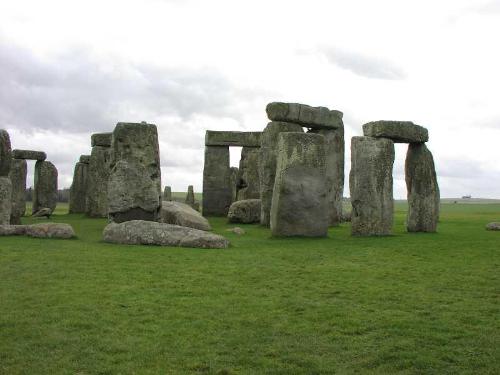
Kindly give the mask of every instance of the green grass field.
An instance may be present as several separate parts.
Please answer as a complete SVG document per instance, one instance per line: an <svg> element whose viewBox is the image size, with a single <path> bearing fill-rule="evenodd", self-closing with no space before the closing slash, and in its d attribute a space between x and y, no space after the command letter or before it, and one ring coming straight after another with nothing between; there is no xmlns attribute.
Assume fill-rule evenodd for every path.
<svg viewBox="0 0 500 375"><path fill-rule="evenodd" d="M444 374L500 374L500 232L485 232L484 225L491 221L500 221L500 205L450 204L443 205L439 234L407 234L404 229L405 205L397 204L395 236L380 238L351 238L349 224L330 230L328 239L271 239L269 230L253 225L241 225L248 232L240 237L226 231L230 226L222 219L211 219L214 231L228 237L233 245L227 250L211 250L112 245L99 242L106 221L64 214L64 207L50 220L72 224L78 236L76 240L49 240L14 237L0 237L0 374L357 374L361 373Z"/></svg>

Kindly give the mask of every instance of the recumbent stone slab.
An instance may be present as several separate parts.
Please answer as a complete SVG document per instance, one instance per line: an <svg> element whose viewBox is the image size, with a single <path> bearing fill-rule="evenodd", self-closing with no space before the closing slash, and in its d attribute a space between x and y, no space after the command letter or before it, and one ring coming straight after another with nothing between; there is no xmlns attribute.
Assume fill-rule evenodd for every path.
<svg viewBox="0 0 500 375"><path fill-rule="evenodd" d="M205 146L226 146L249 147L260 147L260 142L261 132L251 132L229 131L213 131L207 130L205 137Z"/></svg>
<svg viewBox="0 0 500 375"><path fill-rule="evenodd" d="M386 138L390 139L397 143L420 143L428 141L428 129L409 121L392 121L382 120L367 123L363 125L363 132L366 137Z"/></svg>
<svg viewBox="0 0 500 375"><path fill-rule="evenodd" d="M395 154L393 141L385 138L359 137L353 137L351 141L351 156L350 189L352 209L351 220L351 231L353 236L367 236L390 235L392 231L394 206L393 195L393 179L392 174Z"/></svg>
<svg viewBox="0 0 500 375"><path fill-rule="evenodd" d="M91 146L93 147L95 146L110 147L112 142L112 137L113 133L109 132L105 132L107 133L95 133L91 135Z"/></svg>
<svg viewBox="0 0 500 375"><path fill-rule="evenodd" d="M202 216L199 212L195 210L189 205L183 203L171 201L163 201L160 216L160 222L193 228L206 231L210 231L211 227L207 219Z"/></svg>
<svg viewBox="0 0 500 375"><path fill-rule="evenodd" d="M424 143L414 143L409 145L406 158L405 167L405 173L407 189L408 201L407 228L408 232L436 232L439 219L440 199L440 195L432 153L428 149Z"/></svg>
<svg viewBox="0 0 500 375"><path fill-rule="evenodd" d="M335 110L330 110L325 107L312 107L308 105L295 103L272 102L267 105L266 110L269 119L273 121L281 121L295 123L299 124L305 127L319 129L324 128L335 129L343 126L342 120L343 114L342 112Z"/></svg>
<svg viewBox="0 0 500 375"><path fill-rule="evenodd" d="M46 160L47 156L45 152L40 151L26 150L14 149L12 152L12 157L16 159L20 159L33 160L42 161Z"/></svg>
<svg viewBox="0 0 500 375"><path fill-rule="evenodd" d="M294 133L280 133L278 143L278 154L275 183L273 192L270 223L271 231L273 236L294 236L323 237L327 236L329 220L328 213L326 179L326 158L325 154L326 142L324 135L305 133Z"/></svg>
<svg viewBox="0 0 500 375"><path fill-rule="evenodd" d="M35 213L42 208L48 208L53 212L57 204L58 173L56 167L50 161L37 161L35 165L34 187L33 194L33 202L32 213Z"/></svg>
<svg viewBox="0 0 500 375"><path fill-rule="evenodd" d="M12 185L12 204L10 224L21 224L21 217L25 215L26 211L26 192L27 170L27 164L26 160L20 159L12 159L11 169L9 175Z"/></svg>

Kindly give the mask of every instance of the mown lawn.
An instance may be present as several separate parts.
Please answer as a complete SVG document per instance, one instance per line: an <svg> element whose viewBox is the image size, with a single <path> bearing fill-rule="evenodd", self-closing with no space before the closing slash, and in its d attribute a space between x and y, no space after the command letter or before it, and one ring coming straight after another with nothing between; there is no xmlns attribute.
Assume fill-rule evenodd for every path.
<svg viewBox="0 0 500 375"><path fill-rule="evenodd" d="M395 236L382 238L351 238L348 224L330 230L329 239L269 239L270 231L255 225L242 225L247 233L240 237L225 231L230 226L222 219L211 220L216 232L226 235L233 243L229 250L211 250L112 245L99 242L105 220L85 218L79 215L56 215L50 220L72 223L79 238L74 240L46 240L14 237L0 238L0 374L324 374L393 373L416 374L500 374L500 232L486 232L483 225L500 218L500 205L443 205L439 234L409 234L404 231L404 205L397 205Z"/></svg>

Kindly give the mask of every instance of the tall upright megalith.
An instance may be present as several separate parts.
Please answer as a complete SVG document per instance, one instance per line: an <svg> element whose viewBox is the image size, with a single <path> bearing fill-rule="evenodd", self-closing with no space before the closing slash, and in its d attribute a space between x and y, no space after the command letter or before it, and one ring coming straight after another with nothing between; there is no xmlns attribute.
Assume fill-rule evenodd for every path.
<svg viewBox="0 0 500 375"><path fill-rule="evenodd" d="M89 164L85 162L81 162L88 160L83 154L79 161L75 165L73 179L70 189L69 202L69 213L85 213L87 208L88 180L88 170Z"/></svg>
<svg viewBox="0 0 500 375"><path fill-rule="evenodd" d="M163 194L163 201L172 201L172 195L171 186L165 186Z"/></svg>
<svg viewBox="0 0 500 375"><path fill-rule="evenodd" d="M393 141L385 138L361 137L353 137L351 143L351 156L350 189L352 207L351 226L352 234L357 236L388 235L392 233L394 203L393 198L393 180L392 173L395 154Z"/></svg>
<svg viewBox="0 0 500 375"><path fill-rule="evenodd" d="M226 216L232 201L231 172L230 167L230 159L229 146L205 146L205 152L203 176L203 193L202 212L204 216Z"/></svg>
<svg viewBox="0 0 500 375"><path fill-rule="evenodd" d="M325 137L320 134L291 132L279 134L277 164L275 182L273 192L270 220L271 231L273 236L294 236L323 237L327 235L329 223L329 208L327 204L326 161L325 153L326 145Z"/></svg>
<svg viewBox="0 0 500 375"><path fill-rule="evenodd" d="M260 188L261 210L261 225L270 226L270 216L273 193L276 171L278 147L278 135L283 132L299 132L303 133L302 125L287 122L275 121L271 121L266 127L262 133L259 160L259 176Z"/></svg>
<svg viewBox="0 0 500 375"><path fill-rule="evenodd" d="M193 185L189 185L188 188L188 190L186 196L185 203L192 207L195 203L195 201L194 190Z"/></svg>
<svg viewBox="0 0 500 375"><path fill-rule="evenodd" d="M37 161L35 165L33 200L32 214L33 214L44 208L49 208L52 212L55 209L57 202L58 172L54 164L49 161Z"/></svg>
<svg viewBox="0 0 500 375"><path fill-rule="evenodd" d="M408 200L407 228L408 232L436 232L439 218L439 213L440 195L432 153L428 149L424 143L410 143L408 148L405 165L405 172Z"/></svg>
<svg viewBox="0 0 500 375"><path fill-rule="evenodd" d="M162 199L160 162L158 136L156 125L144 122L140 123L127 123L119 122L113 132L111 151L111 170L108 185L108 215L111 220L118 223L133 220L143 220L158 221Z"/></svg>
<svg viewBox="0 0 500 375"><path fill-rule="evenodd" d="M86 214L91 217L107 217L108 213L108 197L107 197L111 158L111 143L112 133L96 133L91 136L91 142L92 148L88 166L87 194L86 205Z"/></svg>
<svg viewBox="0 0 500 375"><path fill-rule="evenodd" d="M0 176L8 176L11 166L12 153L11 146L10 137L7 131L3 129L0 129Z"/></svg>
<svg viewBox="0 0 500 375"><path fill-rule="evenodd" d="M15 225L21 224L21 217L25 215L26 209L26 192L27 170L27 164L26 160L22 159L12 159L11 165L11 169L9 175L12 185L12 203L10 223Z"/></svg>
<svg viewBox="0 0 500 375"><path fill-rule="evenodd" d="M8 132L6 130L0 129L0 225L5 225L10 223L11 209L12 184L10 178L8 177L10 172L12 155L10 139Z"/></svg>
<svg viewBox="0 0 500 375"><path fill-rule="evenodd" d="M259 148L251 147L243 147L241 153L241 157L239 165L239 172L237 196L237 200L260 199L259 166L258 168L260 150Z"/></svg>

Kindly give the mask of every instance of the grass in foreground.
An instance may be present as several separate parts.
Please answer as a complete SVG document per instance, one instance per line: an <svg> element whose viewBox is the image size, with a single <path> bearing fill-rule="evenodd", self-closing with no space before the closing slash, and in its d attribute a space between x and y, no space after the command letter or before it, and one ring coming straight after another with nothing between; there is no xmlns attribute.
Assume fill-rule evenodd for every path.
<svg viewBox="0 0 500 375"><path fill-rule="evenodd" d="M500 219L500 205L444 205L439 234L409 234L404 231L404 206L398 205L394 236L382 238L350 238L348 225L331 229L329 239L269 239L270 231L254 225L242 225L248 233L239 237L224 230L230 227L223 219L211 219L214 230L228 237L234 245L228 250L211 250L112 245L99 242L105 220L85 218L79 215L55 215L51 220L71 223L79 236L74 240L46 240L16 237L0 238L0 373L51 374L57 373L100 374L130 373L151 374L236 374L427 373L499 374L500 367L500 233L484 231L484 224Z"/></svg>

